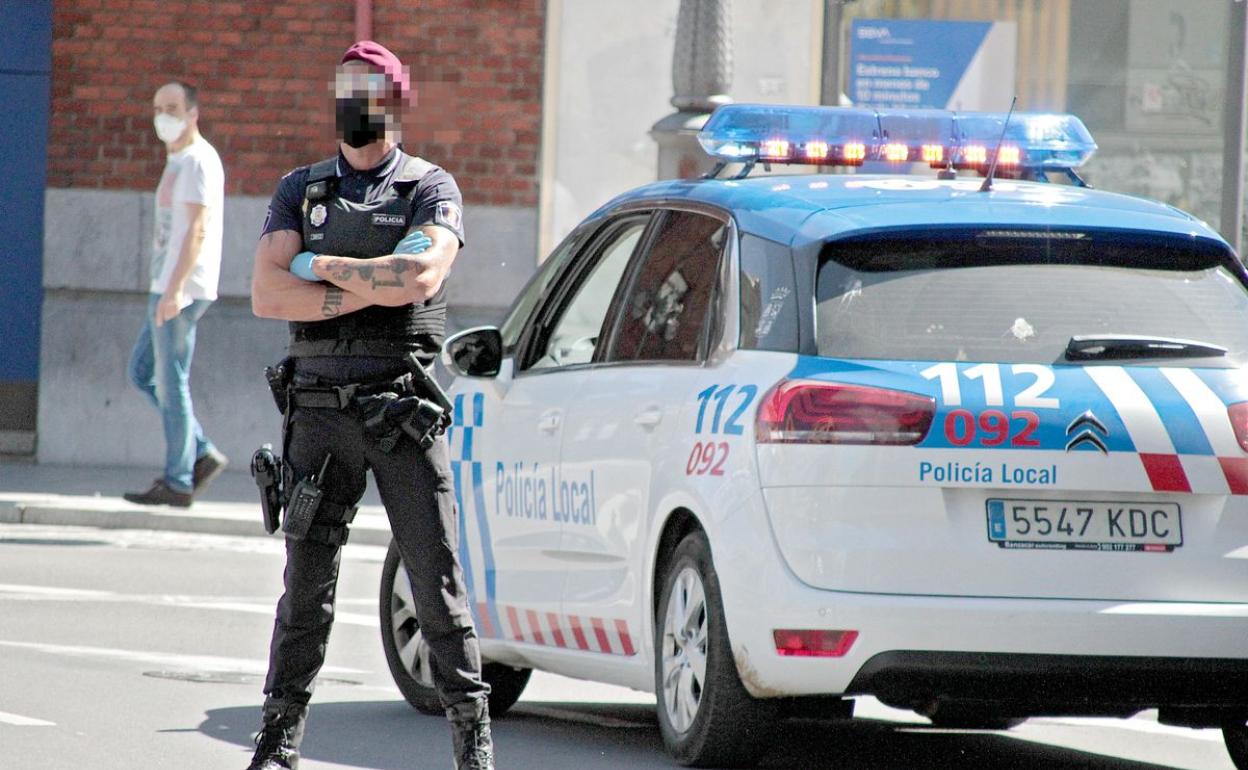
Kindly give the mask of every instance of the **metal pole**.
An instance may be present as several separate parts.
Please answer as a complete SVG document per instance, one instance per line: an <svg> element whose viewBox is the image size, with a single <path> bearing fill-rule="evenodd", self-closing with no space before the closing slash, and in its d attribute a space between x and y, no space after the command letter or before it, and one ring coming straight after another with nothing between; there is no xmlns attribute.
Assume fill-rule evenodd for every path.
<svg viewBox="0 0 1248 770"><path fill-rule="evenodd" d="M841 77L840 66L840 47L844 0L824 0L824 10L820 101L822 105L838 105L840 100L840 81Z"/></svg>
<svg viewBox="0 0 1248 770"><path fill-rule="evenodd" d="M658 145L658 179L692 178L709 171L713 164L712 159L702 152L697 140L697 133L717 106L732 101L728 94L732 77L732 53L731 0L681 0L678 13L672 71L674 93L671 102L677 111L655 123L650 132Z"/></svg>
<svg viewBox="0 0 1248 770"><path fill-rule="evenodd" d="M1248 2L1237 0L1232 4L1227 43L1227 72L1224 115L1223 184L1221 215L1221 233L1237 252L1241 253L1243 218L1244 131L1248 106L1248 73L1246 69L1245 46L1248 46Z"/></svg>

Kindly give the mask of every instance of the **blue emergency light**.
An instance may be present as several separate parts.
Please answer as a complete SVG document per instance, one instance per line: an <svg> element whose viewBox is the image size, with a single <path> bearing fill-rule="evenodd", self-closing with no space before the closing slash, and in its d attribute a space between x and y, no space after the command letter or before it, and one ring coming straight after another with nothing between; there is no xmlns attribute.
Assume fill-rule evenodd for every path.
<svg viewBox="0 0 1248 770"><path fill-rule="evenodd" d="M876 110L860 108L731 104L718 107L697 137L705 151L721 163L764 163L836 166L861 166L866 160L900 164L922 162L934 167L987 171L993 149L999 147L996 171L1002 175L1048 171L1072 171L1088 161L1097 145L1080 119L1070 114L961 112L942 110Z"/></svg>

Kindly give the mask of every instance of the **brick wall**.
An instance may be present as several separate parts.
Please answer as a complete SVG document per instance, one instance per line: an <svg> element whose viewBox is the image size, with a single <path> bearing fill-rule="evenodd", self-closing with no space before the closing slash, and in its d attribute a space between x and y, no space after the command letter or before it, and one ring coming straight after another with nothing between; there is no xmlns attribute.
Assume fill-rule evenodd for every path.
<svg viewBox="0 0 1248 770"><path fill-rule="evenodd" d="M169 79L184 79L200 88L200 128L223 156L228 194L269 195L284 172L333 152L332 70L354 35L354 3L344 0L275 0L267 2L132 0L58 0L54 6L52 98L48 186L152 190L163 166L164 152L152 129L150 100L155 89ZM536 206L540 139L544 4L542 0L373 0L373 37L394 51L410 68L420 96L404 121L405 148L447 168L457 177L468 203L508 206Z"/></svg>

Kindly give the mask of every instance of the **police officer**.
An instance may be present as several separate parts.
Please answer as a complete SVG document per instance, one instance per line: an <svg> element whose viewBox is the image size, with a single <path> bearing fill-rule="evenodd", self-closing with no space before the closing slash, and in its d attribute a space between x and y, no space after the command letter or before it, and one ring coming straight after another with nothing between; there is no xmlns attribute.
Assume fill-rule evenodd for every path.
<svg viewBox="0 0 1248 770"><path fill-rule="evenodd" d="M286 404L283 451L288 484L304 484L300 511L315 510L309 520L291 530L294 501L287 508L285 592L279 601L264 692L263 725L249 770L294 769L314 681L323 663L332 620L341 546L371 467L412 586L421 631L431 650L433 679L452 726L456 768L493 768L492 746L478 642L457 557L458 529L446 440L440 436L426 449L411 435L380 441L365 425L373 425L368 404L422 396L407 362L409 353L428 364L439 349L444 334L446 277L463 240L461 195L450 173L403 151L397 144L400 107L409 96L409 81L396 55L373 41L360 41L347 49L335 74L336 118L341 150L335 157L289 172L277 186L255 257L252 299L256 315L290 321L289 357L284 363Z"/></svg>

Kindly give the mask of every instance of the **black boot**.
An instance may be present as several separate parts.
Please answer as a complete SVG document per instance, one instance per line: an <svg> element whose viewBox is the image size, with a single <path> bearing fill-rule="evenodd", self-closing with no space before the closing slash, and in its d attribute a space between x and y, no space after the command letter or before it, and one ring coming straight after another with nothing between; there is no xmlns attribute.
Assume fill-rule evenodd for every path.
<svg viewBox="0 0 1248 770"><path fill-rule="evenodd" d="M302 739L307 711L307 706L300 704L265 703L263 716L264 726L255 739L257 747L248 770L297 770L299 761L298 747Z"/></svg>
<svg viewBox="0 0 1248 770"><path fill-rule="evenodd" d="M454 770L494 770L493 749L488 711L485 700L457 705L447 710L448 718L451 722L454 752Z"/></svg>

